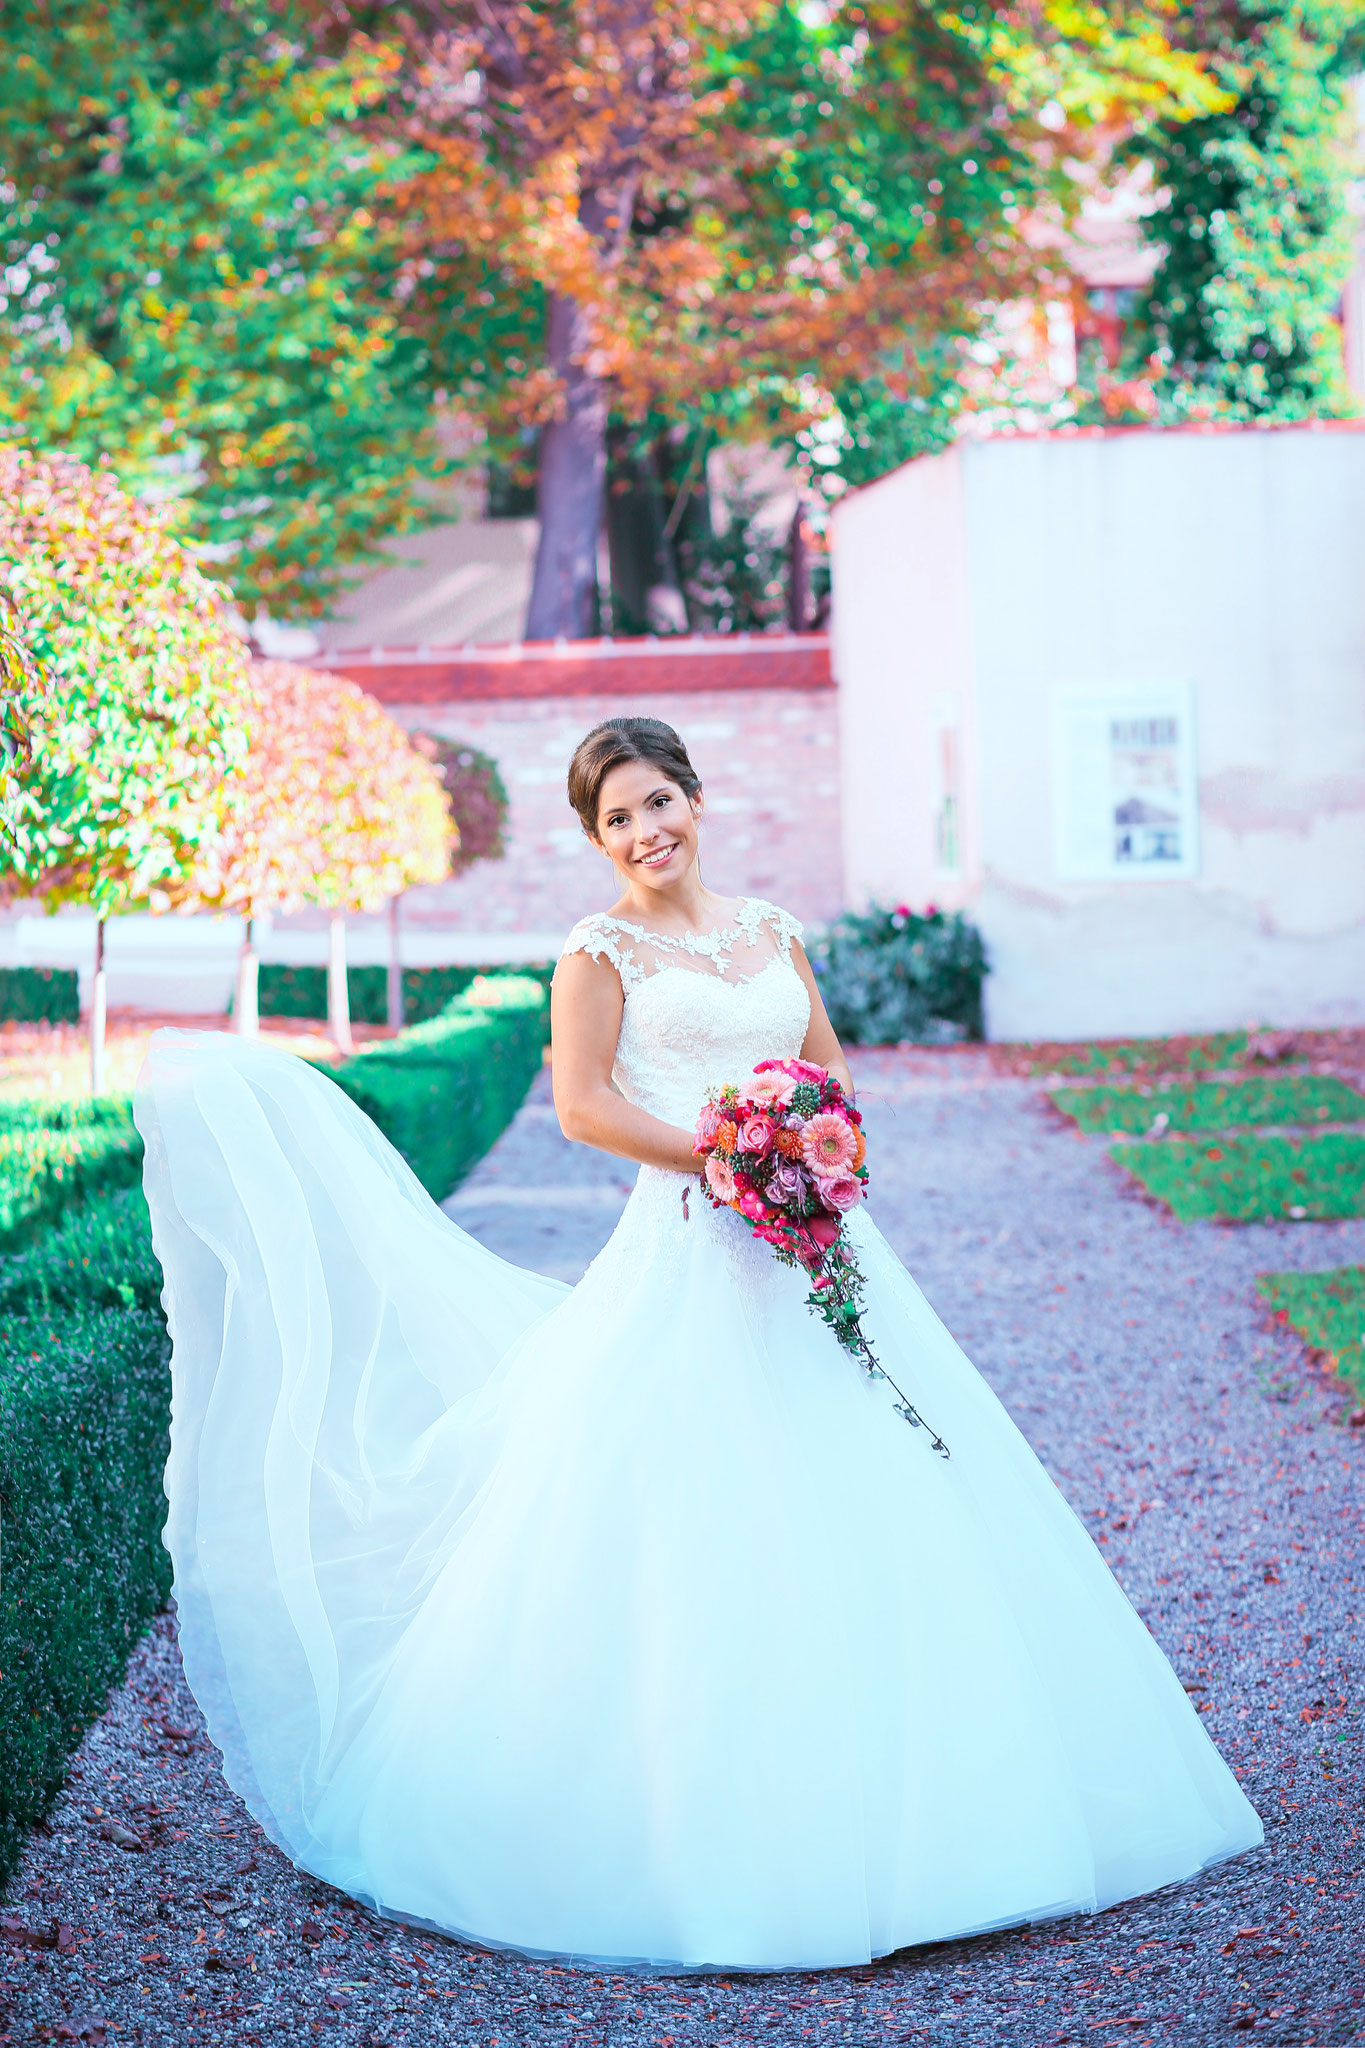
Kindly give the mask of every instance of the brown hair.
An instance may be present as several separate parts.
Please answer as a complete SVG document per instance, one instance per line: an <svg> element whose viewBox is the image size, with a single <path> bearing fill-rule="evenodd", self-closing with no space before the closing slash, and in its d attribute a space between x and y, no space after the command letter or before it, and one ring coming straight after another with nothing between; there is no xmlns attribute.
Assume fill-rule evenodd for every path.
<svg viewBox="0 0 1365 2048"><path fill-rule="evenodd" d="M569 768L567 782L569 800L590 839L598 837L597 816L603 782L615 768L634 761L653 765L691 801L702 788L682 740L674 729L662 721L648 717L618 716L604 721L589 732L575 749Z"/></svg>

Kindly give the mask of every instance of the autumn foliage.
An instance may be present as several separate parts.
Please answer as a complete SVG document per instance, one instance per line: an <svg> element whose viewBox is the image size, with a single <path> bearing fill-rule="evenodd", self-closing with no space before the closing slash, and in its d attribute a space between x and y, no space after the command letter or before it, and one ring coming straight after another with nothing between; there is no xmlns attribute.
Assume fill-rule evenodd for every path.
<svg viewBox="0 0 1365 2048"><path fill-rule="evenodd" d="M245 721L246 757L216 839L191 885L198 902L252 916L266 910L291 912L312 904L343 911L372 911L413 883L439 881L447 874L457 840L440 775L375 701L346 680L279 660L252 663Z"/></svg>
<svg viewBox="0 0 1365 2048"><path fill-rule="evenodd" d="M111 475L60 455L44 459L12 446L0 446L0 579L29 659L14 675L14 701L30 737L31 755L10 796L7 835L0 847L0 898L40 896L52 906L68 901L88 902L101 916L141 905L165 907L219 828L221 791L246 755L247 650L223 612L223 593L182 544L163 511L126 494Z"/></svg>

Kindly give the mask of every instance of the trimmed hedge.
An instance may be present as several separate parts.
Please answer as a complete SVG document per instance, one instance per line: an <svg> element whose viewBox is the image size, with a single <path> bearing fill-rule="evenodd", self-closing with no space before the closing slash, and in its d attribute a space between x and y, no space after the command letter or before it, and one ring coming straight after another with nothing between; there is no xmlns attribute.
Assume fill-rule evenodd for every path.
<svg viewBox="0 0 1365 2048"><path fill-rule="evenodd" d="M124 1100L72 1101L19 1098L0 1103L0 1197L24 1209L24 1230L62 1206L74 1205L25 1250L0 1259L0 1661L7 1706L0 1732L0 1888L12 1873L28 1830L44 1815L63 1782L67 1757L122 1675L130 1648L170 1593L170 1560L159 1538L166 1514L162 1479L169 1440L169 1344L159 1306L161 1279L140 1187L100 1185L101 1175L136 1178L141 1149ZM479 978L437 1018L327 1071L375 1120L438 1199L452 1188L514 1116L539 1065L547 1031L547 995L541 977ZM15 1169L6 1183L3 1146L8 1139Z"/></svg>
<svg viewBox="0 0 1365 2048"><path fill-rule="evenodd" d="M61 1315L79 1308L133 1308L158 1313L163 1274L152 1248L150 1218L140 1186L95 1195L64 1214L19 1256L0 1260L0 1317Z"/></svg>
<svg viewBox="0 0 1365 2048"><path fill-rule="evenodd" d="M0 967L0 1021L75 1023L79 1021L79 977L75 969L24 967Z"/></svg>
<svg viewBox="0 0 1365 2048"><path fill-rule="evenodd" d="M551 968L483 969L471 966L445 965L403 969L404 1022L409 1025L432 1020L468 989L478 977L506 974L522 979L527 975L548 984ZM258 1003L259 1015L321 1020L327 1016L327 973L323 966L265 962L259 968ZM387 970L378 964L348 968L348 996L352 1022L383 1025L387 1020Z"/></svg>
<svg viewBox="0 0 1365 2048"><path fill-rule="evenodd" d="M52 1101L30 1096L0 1101L0 1248L17 1245L32 1237L40 1225L82 1197L103 1188L131 1185L140 1178L142 1146L125 1097Z"/></svg>
<svg viewBox="0 0 1365 2048"><path fill-rule="evenodd" d="M325 1070L380 1127L436 1200L443 1199L490 1147L517 1112L539 1067L549 1027L545 986L539 976L480 977L437 1018L406 1031L400 1038L372 1045L341 1066Z"/></svg>
<svg viewBox="0 0 1365 2048"><path fill-rule="evenodd" d="M8 1702L0 1724L0 1884L14 1869L28 1829L45 1813L64 1780L66 1759L124 1670L129 1651L170 1592L170 1560L159 1538L165 1514L161 1480L169 1442L169 1341L159 1315L144 1308L80 1309L56 1317L7 1320L0 1346L0 1539L5 1563L0 1585L0 1664Z"/></svg>

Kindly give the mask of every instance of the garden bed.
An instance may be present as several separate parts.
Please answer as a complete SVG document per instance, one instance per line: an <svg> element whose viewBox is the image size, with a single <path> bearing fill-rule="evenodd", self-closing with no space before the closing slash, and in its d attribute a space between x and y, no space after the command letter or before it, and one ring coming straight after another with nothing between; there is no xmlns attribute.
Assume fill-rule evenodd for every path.
<svg viewBox="0 0 1365 2048"><path fill-rule="evenodd" d="M1335 1220L1365 1214L1365 1134L1329 1132L1302 1139L1268 1135L1226 1138L1212 1144L1171 1137L1156 1143L1123 1140L1110 1147L1110 1158L1135 1177L1149 1194L1166 1203L1182 1223L1212 1218L1242 1222Z"/></svg>
<svg viewBox="0 0 1365 2048"><path fill-rule="evenodd" d="M1291 1072L1257 1075L1233 1082L1199 1082L1142 1089L1105 1086L1054 1089L1050 1097L1053 1106L1085 1131L1156 1135L1165 1131L1221 1131L1239 1127L1302 1126L1365 1121L1365 1096L1336 1076Z"/></svg>
<svg viewBox="0 0 1365 2048"><path fill-rule="evenodd" d="M1365 1267L1350 1266L1316 1272L1273 1272L1259 1276L1257 1291L1267 1300L1278 1321L1294 1329L1309 1347L1322 1355L1326 1367L1346 1381L1360 1401L1365 1402ZM1361 1422L1365 1422L1365 1407L1358 1411Z"/></svg>

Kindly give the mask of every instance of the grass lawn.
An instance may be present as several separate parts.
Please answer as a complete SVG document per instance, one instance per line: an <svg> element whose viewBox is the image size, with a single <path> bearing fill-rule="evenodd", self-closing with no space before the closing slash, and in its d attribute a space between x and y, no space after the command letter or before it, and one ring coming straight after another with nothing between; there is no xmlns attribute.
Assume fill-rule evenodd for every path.
<svg viewBox="0 0 1365 2048"><path fill-rule="evenodd" d="M1153 1144L1120 1141L1110 1148L1110 1156L1183 1221L1217 1218L1247 1222L1270 1219L1331 1220L1365 1214L1365 1134L1328 1132L1301 1140L1266 1136L1230 1137L1215 1144L1174 1138Z"/></svg>
<svg viewBox="0 0 1365 2048"><path fill-rule="evenodd" d="M1347 1267L1317 1272L1284 1272L1261 1275L1256 1286L1275 1311L1277 1318L1291 1326L1311 1347L1326 1354L1331 1367L1365 1400L1365 1267Z"/></svg>
<svg viewBox="0 0 1365 2048"><path fill-rule="evenodd" d="M1150 1089L1111 1087L1063 1088L1053 1091L1050 1100L1084 1130L1136 1133L1170 1130L1212 1131L1244 1126L1338 1123L1365 1120L1365 1096L1336 1077L1297 1073L1273 1073L1228 1083L1201 1082Z"/></svg>
<svg viewBox="0 0 1365 2048"><path fill-rule="evenodd" d="M1248 1044L1247 1031L1216 1034L1068 1043L1038 1042L992 1048L1008 1070L1027 1076L1053 1073L1096 1076L1148 1075L1216 1071L1240 1065Z"/></svg>

